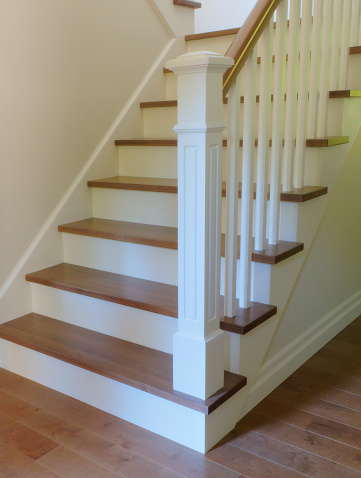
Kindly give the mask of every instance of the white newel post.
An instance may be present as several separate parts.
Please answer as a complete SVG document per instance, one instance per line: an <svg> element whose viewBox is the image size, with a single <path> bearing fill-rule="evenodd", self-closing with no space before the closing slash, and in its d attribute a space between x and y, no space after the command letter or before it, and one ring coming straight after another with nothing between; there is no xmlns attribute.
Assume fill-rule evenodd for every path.
<svg viewBox="0 0 361 478"><path fill-rule="evenodd" d="M178 333L174 334L173 348L173 385L175 390L203 399L207 398L224 386L224 333L219 329L220 298L221 220L221 184L222 132L225 128L222 112L222 85L223 73L233 64L233 60L211 52L197 52L184 55L167 63L166 67L174 71L178 78L178 123L174 130L178 135Z"/></svg>

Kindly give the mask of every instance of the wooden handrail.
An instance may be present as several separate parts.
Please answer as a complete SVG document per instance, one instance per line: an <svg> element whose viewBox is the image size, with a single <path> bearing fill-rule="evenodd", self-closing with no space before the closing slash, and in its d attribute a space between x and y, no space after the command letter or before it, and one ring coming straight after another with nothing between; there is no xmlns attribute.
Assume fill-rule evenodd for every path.
<svg viewBox="0 0 361 478"><path fill-rule="evenodd" d="M224 56L233 58L235 63L234 66L227 70L224 75L223 82L223 97L226 97L231 87L263 32L265 28L271 19L281 0L258 0L245 22L239 31L231 45Z"/></svg>

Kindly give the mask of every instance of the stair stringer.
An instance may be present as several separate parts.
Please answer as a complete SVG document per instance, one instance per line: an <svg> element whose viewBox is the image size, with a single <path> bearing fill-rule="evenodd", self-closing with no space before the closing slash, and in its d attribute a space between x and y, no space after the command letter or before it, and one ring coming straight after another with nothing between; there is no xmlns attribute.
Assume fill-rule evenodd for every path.
<svg viewBox="0 0 361 478"><path fill-rule="evenodd" d="M287 268L293 268L292 274L280 275L281 269L277 265L272 267L270 282L269 297L279 307L278 322L273 335L269 340L268 348L264 352L260 367L256 374L248 377L248 387L249 395L241 415L244 416L284 380L361 313L361 289L353 293L332 310L320 317L315 317L315 323L301 331L299 336L293 339L275 354L269 355L275 340L287 321L288 327L292 328L292 318L287 315L290 304L297 291L303 272L310 260L310 256L321 227L332 205L333 199L341 177L348 163L361 147L361 100L345 100L343 120L343 132L348 134L350 138L349 144L333 148L328 148L320 154L319 160L322 171L322 183L329 185L329 194L323 197L305 204L298 205L288 205L297 207L297 230L306 244L304 253L290 259L280 266ZM289 293L282 293L286 286ZM257 263L256 267L265 266ZM248 355L246 350L244 359ZM322 292L327 295L327 290Z"/></svg>

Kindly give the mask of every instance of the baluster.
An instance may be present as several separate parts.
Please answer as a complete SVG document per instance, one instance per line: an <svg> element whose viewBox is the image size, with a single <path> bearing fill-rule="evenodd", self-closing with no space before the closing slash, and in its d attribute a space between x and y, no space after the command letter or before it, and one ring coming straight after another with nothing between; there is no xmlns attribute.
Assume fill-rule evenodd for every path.
<svg viewBox="0 0 361 478"><path fill-rule="evenodd" d="M266 231L267 209L268 181L268 173L269 151L271 96L272 72L272 55L273 35L274 31L272 18L272 22L266 27L260 40L260 54L261 58L260 73L259 123L258 138L257 180L256 196L255 231L255 250L264 250L266 246Z"/></svg>
<svg viewBox="0 0 361 478"><path fill-rule="evenodd" d="M227 188L226 201L227 203L226 216L225 271L225 317L233 317L236 313L236 286L237 264L237 237L238 215L239 166L240 152L239 146L240 136L240 74L228 93L228 128L227 151Z"/></svg>
<svg viewBox="0 0 361 478"><path fill-rule="evenodd" d="M295 114L297 102L297 91L299 48L300 18L301 10L301 0L292 0L290 4L289 37L286 89L285 124L284 164L283 167L283 191L289 191L293 190L293 167L295 147L295 134L294 130L295 122Z"/></svg>
<svg viewBox="0 0 361 478"><path fill-rule="evenodd" d="M283 136L284 112L284 76L286 65L286 58L285 49L287 21L288 2L283 0L280 4L277 10L276 25L275 48L274 81L272 133L271 167L269 218L269 227L268 242L276 245L279 241L280 203L281 181L281 164Z"/></svg>
<svg viewBox="0 0 361 478"><path fill-rule="evenodd" d="M255 87L256 79L257 57L256 49L254 49L248 59L245 65L245 78L244 121L243 147L242 164L242 196L241 219L241 230L239 288L239 305L243 308L250 308L251 275L251 265L253 245L252 236L253 202L254 172L255 138L255 121L256 99Z"/></svg>
<svg viewBox="0 0 361 478"><path fill-rule="evenodd" d="M339 89L343 90L347 89L348 75L348 61L349 57L350 35L351 9L351 0L344 0L343 12L342 27L341 47L340 64L340 70Z"/></svg>
<svg viewBox="0 0 361 478"><path fill-rule="evenodd" d="M337 90L339 86L339 69L340 47L340 33L341 29L342 9L343 4L342 0L334 0L333 16L332 39L331 61L330 74L330 90Z"/></svg>
<svg viewBox="0 0 361 478"><path fill-rule="evenodd" d="M300 40L300 55L299 70L298 93L297 115L296 132L296 141L294 173L294 184L295 188L302 188L304 185L304 170L305 138L305 131L307 114L308 98L308 66L310 58L309 39L309 35L312 13L312 0L303 0L302 5L302 16Z"/></svg>
<svg viewBox="0 0 361 478"><path fill-rule="evenodd" d="M360 19L360 0L352 0L352 6L351 23L351 27L350 42L351 46L356 46L360 43L358 43L359 39Z"/></svg>
<svg viewBox="0 0 361 478"><path fill-rule="evenodd" d="M317 122L318 100L319 84L318 86L319 72L320 44L323 9L323 0L317 0L314 2L311 41L311 55L310 64L309 87L308 119L307 122L307 138L315 138L317 133Z"/></svg>
<svg viewBox="0 0 361 478"><path fill-rule="evenodd" d="M332 0L326 0L324 3L323 22L322 39L321 55L320 78L320 86L319 103L318 114L317 137L321 138L327 136L327 117L329 93L329 75L330 53L331 24L332 22Z"/></svg>

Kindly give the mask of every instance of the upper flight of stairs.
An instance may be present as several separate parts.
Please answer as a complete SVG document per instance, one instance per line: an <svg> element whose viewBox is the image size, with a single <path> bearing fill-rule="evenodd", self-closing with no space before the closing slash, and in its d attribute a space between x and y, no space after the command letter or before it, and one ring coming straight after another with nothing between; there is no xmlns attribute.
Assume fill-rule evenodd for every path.
<svg viewBox="0 0 361 478"><path fill-rule="evenodd" d="M177 260L178 237L177 217L176 138L153 138L120 139L115 142L120 151L119 176L87 181L93 196L93 217L57 226L64 240L64 262L26 275L26 279L31 285L33 297L33 312L0 325L1 344L10 343L38 354L24 353L24 360L42 360L43 356L68 364L63 373L76 388L80 368L120 384L118 401L125 393L125 403L134 403L137 411L145 406L139 424L171 438L182 441L177 434L166 434L160 424L153 423L161 418L155 414L155 419L145 416L155 408L164 406L169 414L166 401L207 416L227 405L227 401L243 390L247 382L242 373L225 372L225 387L205 401L174 391L172 385L172 336L176 332L178 311ZM221 317L221 328L229 333L231 342L237 336L254 336L262 325L277 314L277 304L252 302L249 309L238 308L235 318ZM303 252L305 244L295 241L282 241L276 246L268 245L264 251L253 250L252 261L274 267ZM281 193L281 202L300 204L314 200L328 194L327 186L306 186L301 189ZM220 50L237 33L238 29L186 37L187 42L220 41ZM307 148L338 146L350 141L346 136L307 139ZM176 110L177 100L168 100L141 102L141 110ZM180 418L169 418L172 427L191 425L198 415L183 415L184 410L176 408ZM359 90L330 91L331 99L361 97ZM186 0L174 0L175 4L198 9L200 4ZM19 348L9 350L15 372L21 373L15 364ZM26 372L30 378L48 383L40 372ZM86 401L91 394L91 389L84 386L86 391L79 398ZM122 409L121 416L135 422L133 415ZM73 387L67 383L61 391L71 394ZM110 387L109 382L99 380L97 387ZM350 54L361 53L361 46L350 49ZM104 407L113 414L115 404ZM226 196L225 183L222 183L222 197ZM224 257L224 235L222 235L222 257ZM133 395L133 389L140 391L141 395ZM172 76L168 70L163 71L168 78ZM44 368L51 371L53 362ZM239 200L243 192L239 187Z"/></svg>

